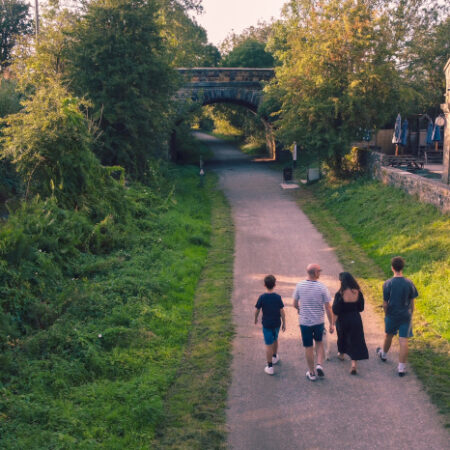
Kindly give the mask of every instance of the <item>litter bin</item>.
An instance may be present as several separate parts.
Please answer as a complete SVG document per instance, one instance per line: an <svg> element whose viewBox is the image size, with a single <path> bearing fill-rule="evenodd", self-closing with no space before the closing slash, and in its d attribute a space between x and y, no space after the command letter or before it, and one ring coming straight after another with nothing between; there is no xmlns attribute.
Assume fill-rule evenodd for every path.
<svg viewBox="0 0 450 450"><path fill-rule="evenodd" d="M293 169L289 167L283 169L283 178L284 182L292 181L293 177Z"/></svg>

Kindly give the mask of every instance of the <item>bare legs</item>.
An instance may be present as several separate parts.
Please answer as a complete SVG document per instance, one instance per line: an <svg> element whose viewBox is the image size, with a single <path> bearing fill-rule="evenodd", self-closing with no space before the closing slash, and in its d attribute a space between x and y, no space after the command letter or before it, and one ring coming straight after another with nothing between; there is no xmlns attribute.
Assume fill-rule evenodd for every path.
<svg viewBox="0 0 450 450"><path fill-rule="evenodd" d="M386 353L388 352L390 348L392 343L393 335L389 334L386 334L383 346L383 352Z"/></svg>
<svg viewBox="0 0 450 450"><path fill-rule="evenodd" d="M272 356L276 354L277 354L278 346L278 340L273 343L274 344L268 345L266 345L266 358L268 363L272 363Z"/></svg>
<svg viewBox="0 0 450 450"><path fill-rule="evenodd" d="M402 363L406 363L407 358L408 354L408 338L399 338L400 351L399 354L399 362Z"/></svg>
<svg viewBox="0 0 450 450"><path fill-rule="evenodd" d="M322 341L319 342L315 341L316 352L317 364L322 365L324 358L325 354L324 356L325 351L324 350L324 346Z"/></svg>
<svg viewBox="0 0 450 450"><path fill-rule="evenodd" d="M312 375L315 371L314 370L314 350L313 346L309 346L311 347L305 347L305 354L307 363L309 370L309 371Z"/></svg>
<svg viewBox="0 0 450 450"><path fill-rule="evenodd" d="M399 337L399 344L400 348L399 355L399 362L402 363L406 363L408 355L408 338ZM394 336L390 334L386 334L383 346L383 352L386 354L389 350L391 346L393 337Z"/></svg>

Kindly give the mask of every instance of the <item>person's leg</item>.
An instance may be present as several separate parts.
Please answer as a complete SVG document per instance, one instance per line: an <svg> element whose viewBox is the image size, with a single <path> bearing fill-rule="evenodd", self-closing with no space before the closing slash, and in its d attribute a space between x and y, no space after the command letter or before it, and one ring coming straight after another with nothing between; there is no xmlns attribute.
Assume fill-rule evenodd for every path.
<svg viewBox="0 0 450 450"><path fill-rule="evenodd" d="M394 335L392 334L387 334L386 332L385 339L383 345L383 350L384 354L387 354L391 346Z"/></svg>
<svg viewBox="0 0 450 450"><path fill-rule="evenodd" d="M276 356L278 353L278 340L276 340L273 344L273 348L272 352L273 352L272 356Z"/></svg>
<svg viewBox="0 0 450 450"><path fill-rule="evenodd" d="M324 332L324 324L319 324L312 327L311 326L312 330L313 338L315 342L316 352L317 353L316 370L318 376L321 377L325 376L323 369L322 364L324 360L324 352L323 338Z"/></svg>
<svg viewBox="0 0 450 450"><path fill-rule="evenodd" d="M315 342L317 357L317 363L318 365L322 365L324 358L324 349L323 342L321 341L317 342L317 341Z"/></svg>
<svg viewBox="0 0 450 450"><path fill-rule="evenodd" d="M313 334L312 327L303 325L300 325L301 334L302 338L303 346L305 350L305 355L307 364L309 369L306 375L312 382L316 379L314 369L314 355L313 338Z"/></svg>
<svg viewBox="0 0 450 450"><path fill-rule="evenodd" d="M267 374L272 375L274 374L274 370L272 366L272 357L274 338L274 333L272 329L270 329L263 327L263 334L265 343L266 351L266 355L267 365L264 370Z"/></svg>
<svg viewBox="0 0 450 450"><path fill-rule="evenodd" d="M315 373L314 368L314 351L313 346L308 346L310 347L305 347L305 354L308 367L310 373L313 374Z"/></svg>
<svg viewBox="0 0 450 450"><path fill-rule="evenodd" d="M353 375L356 375L357 373L357 362L356 360L352 360L351 363L351 369L350 373Z"/></svg>
<svg viewBox="0 0 450 450"><path fill-rule="evenodd" d="M399 354L399 362L404 364L405 363L406 363L408 355L408 338L400 337L399 340L400 349Z"/></svg>
<svg viewBox="0 0 450 450"><path fill-rule="evenodd" d="M266 345L266 358L268 366L272 366L272 362L273 348L273 344L269 345Z"/></svg>

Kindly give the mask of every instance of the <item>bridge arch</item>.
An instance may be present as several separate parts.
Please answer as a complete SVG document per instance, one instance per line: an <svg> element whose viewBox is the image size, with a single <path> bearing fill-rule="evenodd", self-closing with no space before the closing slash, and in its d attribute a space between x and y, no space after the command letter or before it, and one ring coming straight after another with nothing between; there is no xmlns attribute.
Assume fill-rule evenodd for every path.
<svg viewBox="0 0 450 450"><path fill-rule="evenodd" d="M179 100L188 99L203 106L218 103L231 103L244 106L256 114L263 97L263 91L264 83L268 82L274 77L275 73L273 68L228 68L206 67L199 67L195 68L181 68L177 69L183 80L182 86L178 92ZM274 159L276 145L272 126L267 120L262 119L266 132L266 143L270 154Z"/></svg>

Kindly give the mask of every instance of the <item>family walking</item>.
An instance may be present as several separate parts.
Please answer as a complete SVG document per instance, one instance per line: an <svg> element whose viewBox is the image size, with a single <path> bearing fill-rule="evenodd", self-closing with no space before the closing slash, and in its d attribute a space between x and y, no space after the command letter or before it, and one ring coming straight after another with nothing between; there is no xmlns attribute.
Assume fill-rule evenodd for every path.
<svg viewBox="0 0 450 450"><path fill-rule="evenodd" d="M364 297L357 282L349 272L339 273L340 287L331 306L331 298L328 288L318 280L322 270L318 264L309 264L306 269L307 275L306 279L298 283L293 294L294 306L298 311L301 336L308 368L306 375L307 379L312 381L325 376L323 365L325 354L323 340L326 334L324 316L326 312L329 325L328 333L333 333L336 326L337 337L338 359L343 360L346 353L351 359L350 375L358 375L357 361L368 359L369 355L364 336L364 331L360 313L364 310ZM412 281L403 276L404 260L400 257L394 257L391 261L393 276L383 284L383 306L385 314L385 339L382 347L377 348L376 353L380 360L385 361L394 336L399 333L400 348L398 370L398 376L404 376L406 372L405 366L408 352L408 338L412 336L411 322L415 299L418 293ZM277 282L273 275L267 275L263 281L267 291L259 297L255 307L255 324L257 324L259 315L262 310L262 323L264 340L266 347L267 364L264 370L269 376L274 374L273 366L279 362L278 347L278 336L280 328L286 331L286 319L282 297L273 291Z"/></svg>

